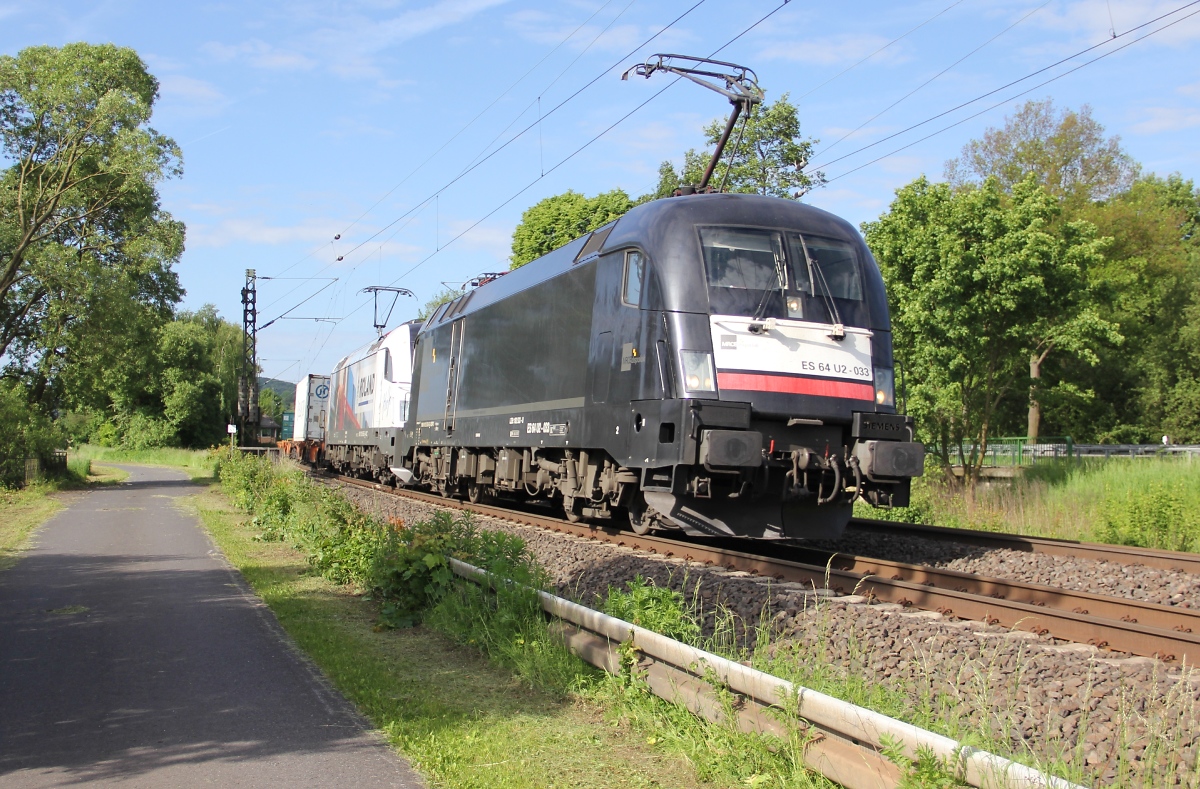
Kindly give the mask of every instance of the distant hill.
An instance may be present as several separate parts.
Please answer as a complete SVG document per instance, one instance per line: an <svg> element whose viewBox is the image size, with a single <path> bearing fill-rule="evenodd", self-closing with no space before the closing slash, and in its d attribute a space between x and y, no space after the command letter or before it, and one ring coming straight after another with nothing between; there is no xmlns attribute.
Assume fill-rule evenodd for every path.
<svg viewBox="0 0 1200 789"><path fill-rule="evenodd" d="M285 410L294 411L295 398L296 392L296 384L276 379L260 376L258 380L260 392L269 389L279 395L285 404Z"/></svg>

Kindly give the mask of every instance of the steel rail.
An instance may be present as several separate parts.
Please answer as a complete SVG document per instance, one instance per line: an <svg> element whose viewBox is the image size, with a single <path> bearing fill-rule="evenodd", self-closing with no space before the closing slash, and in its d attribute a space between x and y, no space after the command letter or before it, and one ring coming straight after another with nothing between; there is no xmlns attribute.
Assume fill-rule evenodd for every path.
<svg viewBox="0 0 1200 789"><path fill-rule="evenodd" d="M1139 564L1153 568L1200 574L1200 554L1185 553L1164 550L1092 543L1062 539L1026 536L898 522L856 518L851 520L847 531L892 534L921 537L941 542L954 542L994 549L1005 549L1023 552L1083 558L1127 564Z"/></svg>
<svg viewBox="0 0 1200 789"><path fill-rule="evenodd" d="M825 566L860 575L873 576L1023 603L1184 632L1200 632L1200 610L1166 605L1136 599L1116 597L1046 585L1015 581L923 565L899 562L814 548L766 543L754 547L762 553L807 564ZM717 544L724 546L734 541L722 541Z"/></svg>
<svg viewBox="0 0 1200 789"><path fill-rule="evenodd" d="M1038 602L1005 599L840 569L750 553L706 544L649 535L639 535L593 524L577 523L492 505L473 504L431 494L396 488L354 478L331 475L333 479L391 495L587 538L654 553L819 589L828 588L840 594L858 594L874 600L1025 631L1058 639L1169 661L1200 662L1200 635L1185 630L1193 620L1189 611L1180 630L1102 616L1052 607L1053 599L1036 598ZM1022 588L1028 585L994 579L983 579ZM1067 590L1053 589L1059 595Z"/></svg>

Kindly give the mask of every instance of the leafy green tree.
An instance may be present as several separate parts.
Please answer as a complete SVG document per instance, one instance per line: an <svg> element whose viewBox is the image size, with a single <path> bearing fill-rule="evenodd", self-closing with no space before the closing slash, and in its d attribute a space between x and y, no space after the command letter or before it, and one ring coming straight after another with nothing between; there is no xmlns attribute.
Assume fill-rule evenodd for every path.
<svg viewBox="0 0 1200 789"><path fill-rule="evenodd" d="M269 389L264 389L260 391L259 400L260 409L262 414L271 418L278 424L282 425L282 418L286 408L283 398L273 390Z"/></svg>
<svg viewBox="0 0 1200 789"><path fill-rule="evenodd" d="M709 184L728 192L757 194L797 199L826 181L822 172L806 172L816 140L802 136L798 111L785 92L776 102L757 105L733 133ZM690 149L685 154L682 172L676 172L669 161L660 166L658 185L652 197L666 197L682 184L699 184L725 126L724 119L716 119L704 128L706 143L712 148L701 151Z"/></svg>
<svg viewBox="0 0 1200 789"><path fill-rule="evenodd" d="M64 447L66 436L40 407L29 405L27 394L17 381L0 379L0 488L19 485L24 481L24 462L26 458L39 458L45 460L58 448Z"/></svg>
<svg viewBox="0 0 1200 789"><path fill-rule="evenodd" d="M877 221L864 225L864 233L887 282L896 353L908 372L909 405L924 432L937 442L941 462L949 470L953 452L974 483L1005 400L1018 399L1030 383L1030 359L1048 347L1094 361L1094 345L1104 339L1115 340L1115 330L1092 310L1086 296L1087 271L1100 262L1106 240L1097 238L1094 226L1082 221L1057 222L1061 210L1057 200L1031 177L1018 183L1007 193L998 179L990 177L980 186L954 190L947 184L932 184L923 177L900 189L888 211Z"/></svg>
<svg viewBox="0 0 1200 789"><path fill-rule="evenodd" d="M426 320L441 306L465 294L465 289L460 289L445 287L432 297L421 309L417 314L417 318L421 320Z"/></svg>
<svg viewBox="0 0 1200 789"><path fill-rule="evenodd" d="M109 390L70 391L66 401L72 410L64 418L74 440L137 448L168 446L208 447L224 440L226 423L232 421L236 407L237 379L240 366L242 335L241 328L221 319L211 304L195 312L180 312L173 320L151 330L147 341L116 359L120 366L110 371L110 377L98 379L112 384ZM64 379L93 380L86 371L81 374L78 366L67 366Z"/></svg>
<svg viewBox="0 0 1200 789"><path fill-rule="evenodd" d="M981 139L968 141L959 157L947 161L945 171L947 180L956 187L980 183L988 177L995 177L1005 189L1011 189L1031 174L1053 195L1073 203L1110 198L1128 190L1138 173L1138 166L1121 147L1119 137L1104 137L1104 127L1092 117L1090 107L1084 104L1078 112L1068 109L1057 111L1050 99L1029 101L1014 115L1006 118L1003 128L989 128Z"/></svg>
<svg viewBox="0 0 1200 789"><path fill-rule="evenodd" d="M1098 394L1092 402L1066 402L1049 409L1048 419L1067 434L1120 443L1155 441L1164 433L1179 441L1200 440L1200 412L1191 406L1200 376L1200 359L1195 339L1200 330L1200 241L1195 232L1200 223L1200 190L1177 174L1163 179L1153 175L1139 178L1128 191L1102 202L1089 203L1076 209L1073 214L1096 225L1102 235L1113 237L1102 264L1089 270L1090 287L1102 317L1119 326L1127 341L1119 346L1099 346L1100 363L1094 369L1066 358L1048 370L1049 375L1076 381Z"/></svg>
<svg viewBox="0 0 1200 789"><path fill-rule="evenodd" d="M634 203L623 190L615 189L589 198L573 190L543 199L525 211L513 234L511 268L515 269L621 216L633 207Z"/></svg>
<svg viewBox="0 0 1200 789"><path fill-rule="evenodd" d="M177 302L181 292L170 268L182 250L183 228L159 208L156 186L160 180L181 174L180 153L176 143L147 126L159 86L133 49L78 43L62 47L36 46L0 59L0 150L11 165L0 174L0 355L16 340L37 336L52 303L64 298L71 307L89 306L91 277L130 277L141 286L143 300L156 306ZM69 309L50 324L58 332L78 311Z"/></svg>

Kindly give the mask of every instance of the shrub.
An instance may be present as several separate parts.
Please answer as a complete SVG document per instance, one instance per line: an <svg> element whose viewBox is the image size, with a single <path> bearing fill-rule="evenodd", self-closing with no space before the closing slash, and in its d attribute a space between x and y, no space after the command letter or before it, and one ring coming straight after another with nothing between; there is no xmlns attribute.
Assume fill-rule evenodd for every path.
<svg viewBox="0 0 1200 789"><path fill-rule="evenodd" d="M0 381L0 486L15 486L24 483L25 458L49 459L55 450L65 446L66 437L38 406L29 403L21 386L14 382Z"/></svg>
<svg viewBox="0 0 1200 789"><path fill-rule="evenodd" d="M1195 508L1197 493L1186 488L1183 481L1153 480L1143 487L1118 489L1106 488L1101 507L1103 522L1100 533L1104 541L1126 545L1180 551L1195 551L1200 545L1200 512Z"/></svg>
<svg viewBox="0 0 1200 789"><path fill-rule="evenodd" d="M604 613L683 642L695 645L700 637L700 626L688 610L682 593L676 590L656 586L639 575L625 584L625 591L609 586L603 609Z"/></svg>
<svg viewBox="0 0 1200 789"><path fill-rule="evenodd" d="M125 422L120 444L123 449L138 450L178 446L178 439L174 426L165 419L140 413L132 413Z"/></svg>
<svg viewBox="0 0 1200 789"><path fill-rule="evenodd" d="M310 566L334 583L355 585L381 603L381 624L390 627L414 626L450 589L454 579L448 559L457 558L523 584L540 585L541 579L521 540L503 533L478 530L465 514L457 518L444 511L430 519L399 529L361 512L338 492L312 483L298 470L287 470L266 459L223 448L218 455L218 478L238 508L253 514L262 540L289 540L305 554Z"/></svg>

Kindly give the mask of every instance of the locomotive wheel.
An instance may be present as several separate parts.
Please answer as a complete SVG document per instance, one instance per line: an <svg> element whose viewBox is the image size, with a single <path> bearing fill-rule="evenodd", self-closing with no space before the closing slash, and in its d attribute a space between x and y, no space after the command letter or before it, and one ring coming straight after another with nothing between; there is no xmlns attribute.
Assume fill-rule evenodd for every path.
<svg viewBox="0 0 1200 789"><path fill-rule="evenodd" d="M628 518L631 528L637 535L644 535L650 532L653 523L653 519L649 513L649 509L641 493L637 492L627 510Z"/></svg>

